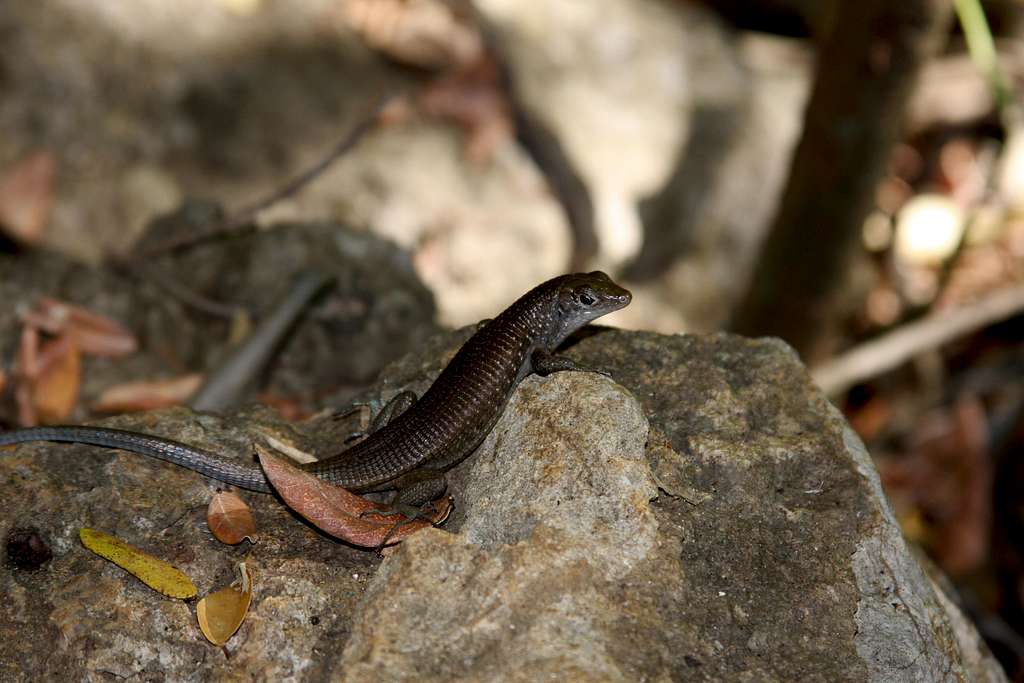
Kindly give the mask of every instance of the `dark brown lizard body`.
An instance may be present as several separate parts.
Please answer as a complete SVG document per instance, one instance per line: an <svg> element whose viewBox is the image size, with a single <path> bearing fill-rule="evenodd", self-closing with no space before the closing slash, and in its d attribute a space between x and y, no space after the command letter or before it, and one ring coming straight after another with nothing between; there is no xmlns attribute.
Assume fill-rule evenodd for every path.
<svg viewBox="0 0 1024 683"><path fill-rule="evenodd" d="M550 355L570 334L596 318L629 304L631 295L601 272L559 276L533 289L472 335L419 401L406 392L386 408L389 420L360 442L342 452L302 467L320 478L354 491L400 490L397 502L415 506L440 495L444 489L443 473L473 452L495 425L515 387L527 374L581 369L567 359ZM40 440L74 442L117 448L170 461L229 484L256 491L271 491L262 470L255 465L247 466L171 440L122 430L92 427L40 427L0 433L0 445Z"/></svg>

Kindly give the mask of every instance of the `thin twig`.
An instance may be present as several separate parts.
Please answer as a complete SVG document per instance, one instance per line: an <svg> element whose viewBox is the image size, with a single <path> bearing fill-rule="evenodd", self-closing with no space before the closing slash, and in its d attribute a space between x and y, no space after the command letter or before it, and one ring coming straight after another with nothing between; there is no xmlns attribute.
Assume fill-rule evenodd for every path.
<svg viewBox="0 0 1024 683"><path fill-rule="evenodd" d="M811 374L818 386L828 395L837 395L855 384L894 369L922 352L937 348L951 341L1017 314L1024 312L1024 286L1018 285L994 293L980 300L955 310L931 315L897 329L875 340L868 342L814 368Z"/></svg>
<svg viewBox="0 0 1024 683"><path fill-rule="evenodd" d="M180 281L162 270L153 263L124 259L118 263L133 275L143 280L147 280L187 307L207 315L214 317L232 320L240 314L247 313L246 309L240 305L217 301L205 296L190 288Z"/></svg>
<svg viewBox="0 0 1024 683"><path fill-rule="evenodd" d="M343 138L318 162L266 197L238 210L227 220L228 225L243 225L251 222L258 213L278 202L295 194L322 173L337 160L348 152L376 125L379 114L391 100L391 97L383 97L375 102L368 114L360 119L352 130Z"/></svg>
<svg viewBox="0 0 1024 683"><path fill-rule="evenodd" d="M258 213L281 201L294 195L315 179L340 158L353 149L356 145L377 123L379 114L396 95L382 97L377 100L366 115L360 118L356 125L317 162L268 195L234 211L223 221L201 232L177 235L146 249L138 254L139 257L150 257L197 243L218 235L230 232L250 225Z"/></svg>

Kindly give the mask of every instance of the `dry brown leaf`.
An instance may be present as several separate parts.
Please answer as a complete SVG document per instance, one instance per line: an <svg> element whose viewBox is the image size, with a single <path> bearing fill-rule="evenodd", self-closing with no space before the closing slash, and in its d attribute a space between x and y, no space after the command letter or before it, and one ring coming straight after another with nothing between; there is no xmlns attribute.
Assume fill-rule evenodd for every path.
<svg viewBox="0 0 1024 683"><path fill-rule="evenodd" d="M204 376L198 372L168 379L127 382L111 386L104 390L91 407L94 411L114 413L131 412L169 407L183 404L199 387L202 383Z"/></svg>
<svg viewBox="0 0 1024 683"><path fill-rule="evenodd" d="M197 605L197 617L201 631L208 640L216 646L223 646L238 629L246 616L251 602L253 586L253 574L243 561L239 566L241 578L237 586L227 587L204 597Z"/></svg>
<svg viewBox="0 0 1024 683"><path fill-rule="evenodd" d="M282 396L268 392L260 392L256 398L257 402L272 408L276 410L281 417L288 421L297 422L305 420L316 414L304 408L298 400Z"/></svg>
<svg viewBox="0 0 1024 683"><path fill-rule="evenodd" d="M240 543L243 539L248 539L251 543L255 543L255 536L256 526L251 510L241 498L235 493L222 491L215 494L208 505L207 520L208 526L212 534L222 543L233 545Z"/></svg>
<svg viewBox="0 0 1024 683"><path fill-rule="evenodd" d="M74 337L80 351L87 355L106 357L119 357L135 352L139 346L135 336L128 330L112 319L82 307L47 297L41 297L36 303L32 310L22 316L26 325L32 326L50 334L58 335L66 332Z"/></svg>
<svg viewBox="0 0 1024 683"><path fill-rule="evenodd" d="M362 547L378 547L386 538L388 546L397 543L418 531L443 522L452 508L450 497L435 503L435 513L428 519L415 519L396 529L395 524L405 519L400 515L359 517L362 512L373 510L385 510L387 506L370 501L341 487L330 484L300 469L256 443L256 450L261 464L271 484L291 508L326 533Z"/></svg>
<svg viewBox="0 0 1024 683"><path fill-rule="evenodd" d="M919 419L908 439L907 452L901 457L882 460L879 464L883 485L896 506L900 520L917 520L917 527L904 530L924 546L950 576L959 577L976 570L986 557L991 529L991 509L992 469L987 440L988 427L983 406L977 397L961 394L951 408L939 409Z"/></svg>
<svg viewBox="0 0 1024 683"><path fill-rule="evenodd" d="M501 85L498 64L492 55L482 54L477 60L452 74L436 79L423 89L419 97L419 102L425 112L429 115L452 120L463 128L466 134L465 153L470 162L481 163L490 161L500 147L514 137L515 129L511 107L506 94Z"/></svg>
<svg viewBox="0 0 1024 683"><path fill-rule="evenodd" d="M450 67L470 62L484 49L481 35L468 13L459 12L457 7L441 0L351 0L341 4L343 20L371 47L400 62L423 68L437 69Z"/></svg>
<svg viewBox="0 0 1024 683"><path fill-rule="evenodd" d="M847 417L855 432L866 442L870 442L877 438L893 419L894 409L891 401L883 396L874 396L862 405L849 409Z"/></svg>
<svg viewBox="0 0 1024 683"><path fill-rule="evenodd" d="M192 581L182 572L164 561L138 549L113 536L88 528L80 528L79 533L81 541L86 548L116 564L138 578L151 588L169 597L181 599L188 599L194 597L197 591Z"/></svg>
<svg viewBox="0 0 1024 683"><path fill-rule="evenodd" d="M81 356L74 338L65 335L49 341L39 351L37 375L31 379L31 389L33 400L33 406L37 419L43 423L54 423L66 420L76 405L81 384Z"/></svg>
<svg viewBox="0 0 1024 683"><path fill-rule="evenodd" d="M0 230L17 242L24 244L37 244L42 236L53 204L54 182L56 165L52 154L46 151L40 151L29 155L5 170L0 177Z"/></svg>
<svg viewBox="0 0 1024 683"><path fill-rule="evenodd" d="M31 378L38 374L38 353L40 336L37 330L30 326L24 326L21 332L15 370L15 401L17 412L17 419L19 426L26 427L38 425L38 421L35 411L32 390Z"/></svg>

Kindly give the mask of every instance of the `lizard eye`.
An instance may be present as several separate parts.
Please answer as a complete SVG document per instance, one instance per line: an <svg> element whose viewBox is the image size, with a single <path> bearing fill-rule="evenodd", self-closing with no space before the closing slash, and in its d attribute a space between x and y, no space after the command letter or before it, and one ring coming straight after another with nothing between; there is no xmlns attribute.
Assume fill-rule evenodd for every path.
<svg viewBox="0 0 1024 683"><path fill-rule="evenodd" d="M596 299L588 293L581 293L579 296L579 300L583 305L587 306L591 306L596 303Z"/></svg>

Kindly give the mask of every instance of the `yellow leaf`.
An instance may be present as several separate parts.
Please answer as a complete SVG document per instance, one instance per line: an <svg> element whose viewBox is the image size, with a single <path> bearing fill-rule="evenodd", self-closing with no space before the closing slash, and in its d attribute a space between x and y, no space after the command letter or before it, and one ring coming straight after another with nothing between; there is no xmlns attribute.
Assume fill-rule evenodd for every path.
<svg viewBox="0 0 1024 683"><path fill-rule="evenodd" d="M88 528L81 528L79 532L80 538L84 546L93 552L111 561L135 576L155 590L169 597L183 599L193 598L198 591L188 576L164 561L150 555L108 534Z"/></svg>
<svg viewBox="0 0 1024 683"><path fill-rule="evenodd" d="M212 644L219 646L224 645L238 629L247 614L251 602L253 579L251 570L247 568L245 563L240 563L239 568L241 576L240 585L222 589L206 596L197 604L197 617L202 633Z"/></svg>

